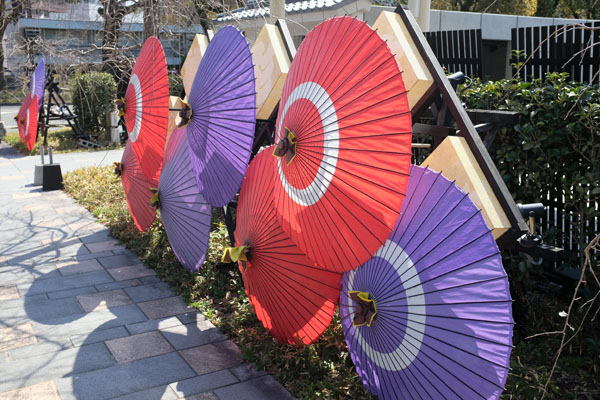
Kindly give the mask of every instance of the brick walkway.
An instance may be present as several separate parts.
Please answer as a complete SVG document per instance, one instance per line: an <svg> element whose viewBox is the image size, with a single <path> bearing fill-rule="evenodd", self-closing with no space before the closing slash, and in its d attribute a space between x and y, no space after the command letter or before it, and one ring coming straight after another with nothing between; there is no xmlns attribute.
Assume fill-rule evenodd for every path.
<svg viewBox="0 0 600 400"><path fill-rule="evenodd" d="M191 309L130 252L111 238L106 228L95 222L91 215L61 191L45 192L31 185L36 158L19 156L5 144L0 145L0 399L110 399L284 399L292 396L269 375L239 361L239 349L200 314ZM108 163L120 158L120 152L110 152L110 156L100 153L81 153L77 155L57 155L56 159L70 169L78 166L77 156L92 163Z"/></svg>

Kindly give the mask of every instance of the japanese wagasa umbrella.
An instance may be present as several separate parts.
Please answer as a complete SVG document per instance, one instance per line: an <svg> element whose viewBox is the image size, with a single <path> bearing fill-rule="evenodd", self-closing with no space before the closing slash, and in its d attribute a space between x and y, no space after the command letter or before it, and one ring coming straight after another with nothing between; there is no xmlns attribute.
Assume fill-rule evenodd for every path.
<svg viewBox="0 0 600 400"><path fill-rule="evenodd" d="M340 17L325 21L312 30L303 41L291 65L283 90L276 127L277 147L274 153L278 158L275 191L275 203L283 228L305 253L321 267L340 272L355 268L367 261L389 236L399 215L408 179L411 151L411 117L405 89L396 61L384 41L365 23L351 17Z"/></svg>
<svg viewBox="0 0 600 400"><path fill-rule="evenodd" d="M205 199L214 206L224 206L230 202L239 189L250 158L254 135L256 116L256 100L254 68L249 46L241 32L232 26L225 26L219 30L211 41L198 67L182 118L181 127L187 124L191 161L194 169L196 180Z"/></svg>
<svg viewBox="0 0 600 400"><path fill-rule="evenodd" d="M126 128L135 154L138 159L143 174L149 179L156 179L160 174L163 158L167 133L169 106L169 87L167 75L167 64L162 45L156 37L149 37L144 44L132 72L127 90L124 98L115 101L121 113L124 117Z"/></svg>
<svg viewBox="0 0 600 400"><path fill-rule="evenodd" d="M164 161L157 192L153 199L153 204L160 209L160 215L170 243L177 258L185 268L191 271L197 270L203 263L207 251L211 224L211 206L205 201L196 184L188 152L188 142L186 128L180 128L174 130L170 137L165 154Z"/></svg>
<svg viewBox="0 0 600 400"><path fill-rule="evenodd" d="M340 313L346 341L357 371L366 387L381 398L458 399L485 399L498 398L502 391L508 374L513 322L508 282L495 241L480 212L465 193L441 175L425 168L413 166L406 199L395 229L386 242L366 264L343 275L340 299Z"/></svg>
<svg viewBox="0 0 600 400"><path fill-rule="evenodd" d="M121 178L129 210L137 228L141 231L146 231L152 224L155 218L155 208L150 205L153 194L150 188L156 188L158 185L158 179L151 180L145 177L141 171L138 161L133 151L131 141L128 141L126 146L120 163L115 163L115 173Z"/></svg>
<svg viewBox="0 0 600 400"><path fill-rule="evenodd" d="M43 58L42 58L36 67L30 81L30 96L32 97L37 94L38 102L38 113L41 108L43 104L45 84L45 62Z"/></svg>
<svg viewBox="0 0 600 400"><path fill-rule="evenodd" d="M250 164L241 188L236 215L235 248L225 250L224 261L238 261L249 300L261 322L278 342L292 344L299 343L310 344L316 341L330 324L338 300L341 274L316 268L313 261L309 260L281 229L273 208L272 194L275 175L275 163L271 154L274 148L268 148L258 154Z"/></svg>
<svg viewBox="0 0 600 400"><path fill-rule="evenodd" d="M26 96L17 115L17 123L21 141L26 144L29 151L30 151L34 148L37 135L38 117L38 100L37 95L32 96Z"/></svg>

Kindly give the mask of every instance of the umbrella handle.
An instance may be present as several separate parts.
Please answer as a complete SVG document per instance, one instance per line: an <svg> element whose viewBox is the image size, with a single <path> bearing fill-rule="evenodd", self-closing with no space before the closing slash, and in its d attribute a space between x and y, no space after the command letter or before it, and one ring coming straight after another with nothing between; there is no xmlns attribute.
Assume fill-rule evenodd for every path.
<svg viewBox="0 0 600 400"><path fill-rule="evenodd" d="M286 127L287 135L282 139L278 142L273 152L273 156L280 158L284 157L287 165L288 165L292 162L296 155L296 150L297 140L295 135L290 129Z"/></svg>
<svg viewBox="0 0 600 400"><path fill-rule="evenodd" d="M349 291L348 294L351 299L357 303L357 306L355 310L355 316L353 322L353 326L361 326L366 324L369 328L370 327L377 312L375 301L374 299L371 299L369 293L360 291Z"/></svg>

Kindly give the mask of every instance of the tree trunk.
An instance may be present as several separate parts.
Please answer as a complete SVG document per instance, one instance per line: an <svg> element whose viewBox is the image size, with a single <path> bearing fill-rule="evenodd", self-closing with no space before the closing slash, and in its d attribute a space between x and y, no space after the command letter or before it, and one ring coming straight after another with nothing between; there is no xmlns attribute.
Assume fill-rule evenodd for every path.
<svg viewBox="0 0 600 400"><path fill-rule="evenodd" d="M119 55L118 46L118 42L120 30L125 13L124 7L117 1L113 0L108 0L105 4L103 13L104 23L102 46L102 51L103 71L111 74L117 83L117 93L118 97L124 96L129 78L128 69L124 68L123 57Z"/></svg>
<svg viewBox="0 0 600 400"><path fill-rule="evenodd" d="M6 87L5 73L4 66L5 55L4 52L4 48L2 44L5 31L5 29L0 29L0 90L5 89Z"/></svg>
<svg viewBox="0 0 600 400"><path fill-rule="evenodd" d="M157 25L157 15L158 11L156 8L157 4L157 0L144 0L144 27L143 40L145 40L152 36L158 36Z"/></svg>

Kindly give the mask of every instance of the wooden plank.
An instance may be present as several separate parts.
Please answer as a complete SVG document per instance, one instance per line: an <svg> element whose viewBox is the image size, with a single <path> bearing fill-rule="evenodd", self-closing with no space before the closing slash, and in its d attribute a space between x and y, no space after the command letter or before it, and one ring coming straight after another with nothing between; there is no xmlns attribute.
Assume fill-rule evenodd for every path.
<svg viewBox="0 0 600 400"><path fill-rule="evenodd" d="M541 53L541 49L539 48L541 40L540 39L540 27L535 26L532 30L532 48L533 60L537 61L537 63L532 65L535 77L542 78L543 76L541 72L541 67L538 63L542 61Z"/></svg>
<svg viewBox="0 0 600 400"><path fill-rule="evenodd" d="M523 62L529 55L529 53L527 53L527 49L525 46L525 29L523 28L519 28L518 31L518 48L520 51L525 52L525 56ZM521 78L523 81L527 81L527 72L525 66L522 66L522 67L520 71Z"/></svg>
<svg viewBox="0 0 600 400"><path fill-rule="evenodd" d="M471 33L469 30L465 31L464 32L464 42L466 54L466 56L472 59L476 58L474 55L474 51L473 46L471 40ZM468 68L467 75L472 77L476 75L475 74L473 68L473 64L471 63Z"/></svg>
<svg viewBox="0 0 600 400"><path fill-rule="evenodd" d="M532 60L535 56L534 51L535 49L533 41L533 34L532 29L525 29L525 43L526 53L529 55L533 55ZM526 67L526 75L528 81L533 79L537 77L535 73L535 67L529 63L528 63Z"/></svg>
<svg viewBox="0 0 600 400"><path fill-rule="evenodd" d="M572 27L567 30L567 31L565 48L566 52L564 60L565 64L564 70L569 73L572 80L575 76L575 67L576 61L575 59L571 59L573 55L576 51L574 47L575 33L576 29Z"/></svg>
<svg viewBox="0 0 600 400"><path fill-rule="evenodd" d="M512 28L511 31L511 49L514 50L518 50L518 42L517 40L518 32L517 28ZM518 59L513 55L511 55L511 61L512 73L513 77L516 74L517 70L514 66L518 61Z"/></svg>
<svg viewBox="0 0 600 400"><path fill-rule="evenodd" d="M476 48L477 56L477 67L478 73L477 75L482 78L483 78L483 67L482 46L482 32L481 30L477 30L477 44Z"/></svg>
<svg viewBox="0 0 600 400"><path fill-rule="evenodd" d="M589 83L591 79L591 73L590 75L591 66L591 62L584 62L582 70L582 81ZM582 49L584 49L590 45L592 36L592 31L586 29L582 31ZM591 49L585 50L585 55L591 55ZM593 24L586 24L586 26L591 27Z"/></svg>
<svg viewBox="0 0 600 400"><path fill-rule="evenodd" d="M409 105L411 110L428 91L430 87L434 85L433 79L427 67L401 19L399 15L392 12L383 11L372 26L378 33L381 38L386 41L402 73L402 77L406 88Z"/></svg>
<svg viewBox="0 0 600 400"><path fill-rule="evenodd" d="M540 58L546 62L549 58L549 45L548 41L549 29L548 25L543 27L541 27L540 34L541 41ZM549 66L547 62L540 66L542 75L544 77L549 70Z"/></svg>
<svg viewBox="0 0 600 400"><path fill-rule="evenodd" d="M577 27L573 32L573 51L571 57L575 56L573 63L573 67L574 71L572 79L578 82L583 82L582 67L582 61L583 55L579 52L584 48L583 43L583 29Z"/></svg>
<svg viewBox="0 0 600 400"><path fill-rule="evenodd" d="M461 58L460 51L460 43L459 38L458 31L453 31L452 34L452 52L454 60L455 60L453 64L455 72L462 71L461 65L459 61L457 60L460 56Z"/></svg>
<svg viewBox="0 0 600 400"><path fill-rule="evenodd" d="M551 38L549 41L549 50L548 48L549 54L549 60L555 60L557 55L556 48L557 44L556 31L557 27L555 26L550 26L549 29L549 35ZM553 64L549 63L548 66L548 71L551 72L555 72L556 68Z"/></svg>

